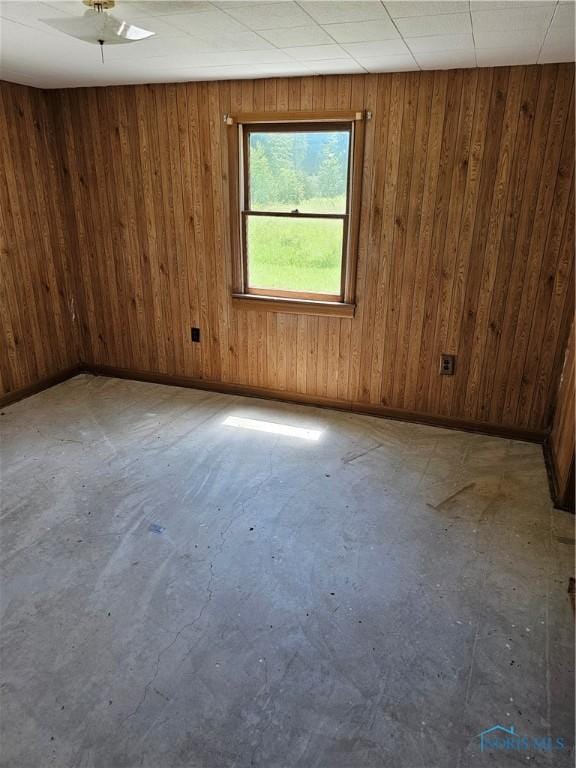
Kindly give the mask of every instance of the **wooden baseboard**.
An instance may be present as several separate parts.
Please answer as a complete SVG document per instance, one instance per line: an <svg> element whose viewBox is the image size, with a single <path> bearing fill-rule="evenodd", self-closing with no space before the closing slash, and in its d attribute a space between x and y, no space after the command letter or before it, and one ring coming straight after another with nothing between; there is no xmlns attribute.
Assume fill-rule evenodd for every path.
<svg viewBox="0 0 576 768"><path fill-rule="evenodd" d="M96 364L83 364L82 370L91 374L218 392L322 407L444 428L490 435L504 438L536 443L544 443L548 432L541 430L533 430L479 422L463 419L389 408L385 406L308 395L301 393L261 388L252 386L145 371L128 369Z"/></svg>
<svg viewBox="0 0 576 768"><path fill-rule="evenodd" d="M571 471L566 488L561 488L556 467L556 462L553 450L549 440L547 438L542 445L544 460L548 478L550 494L555 508L575 513L574 472L574 464L572 464Z"/></svg>
<svg viewBox="0 0 576 768"><path fill-rule="evenodd" d="M77 364L25 387L0 395L0 408L31 396L62 382L76 375L84 370L80 364Z"/></svg>

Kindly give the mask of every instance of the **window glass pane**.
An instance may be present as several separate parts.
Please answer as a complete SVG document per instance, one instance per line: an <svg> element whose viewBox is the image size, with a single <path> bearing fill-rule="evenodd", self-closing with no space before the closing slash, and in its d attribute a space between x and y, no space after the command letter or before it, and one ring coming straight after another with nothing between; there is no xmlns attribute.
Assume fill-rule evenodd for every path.
<svg viewBox="0 0 576 768"><path fill-rule="evenodd" d="M249 136L249 181L250 209L264 211L290 211L297 208L300 212L311 213L335 212L343 214L346 210L347 180L350 135L348 131L332 130L330 131L282 132L250 131Z"/></svg>
<svg viewBox="0 0 576 768"><path fill-rule="evenodd" d="M249 287L318 293L341 294L341 270L343 227L343 219L309 219L261 216L247 216L247 233L248 281Z"/></svg>

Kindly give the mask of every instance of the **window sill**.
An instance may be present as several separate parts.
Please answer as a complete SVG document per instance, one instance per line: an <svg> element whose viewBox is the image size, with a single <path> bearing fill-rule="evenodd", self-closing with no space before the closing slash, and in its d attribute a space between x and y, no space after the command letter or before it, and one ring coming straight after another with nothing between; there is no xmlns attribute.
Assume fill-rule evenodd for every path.
<svg viewBox="0 0 576 768"><path fill-rule="evenodd" d="M349 318L354 317L355 304L337 302L282 298L278 297L258 296L252 294L232 293L232 304L235 309L310 315L316 315Z"/></svg>

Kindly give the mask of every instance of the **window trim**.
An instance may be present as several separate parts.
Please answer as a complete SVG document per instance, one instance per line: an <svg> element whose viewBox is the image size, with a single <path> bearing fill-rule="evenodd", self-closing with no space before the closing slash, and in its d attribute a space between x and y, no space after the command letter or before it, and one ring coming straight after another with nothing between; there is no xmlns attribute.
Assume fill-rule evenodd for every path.
<svg viewBox="0 0 576 768"><path fill-rule="evenodd" d="M361 186L363 163L364 131L363 112L338 112L253 113L234 116L225 115L225 123L230 126L228 140L232 266L232 302L237 308L312 314L325 314L347 317L353 316L355 307L356 269L359 228ZM247 209L249 179L245 161L250 133L259 129L289 132L320 130L333 130L337 128L350 131L346 210L342 213L308 213L253 211ZM246 223L248 217L257 215L299 218L315 218L340 219L343 223L342 266L341 291L339 295L250 288L247 284Z"/></svg>

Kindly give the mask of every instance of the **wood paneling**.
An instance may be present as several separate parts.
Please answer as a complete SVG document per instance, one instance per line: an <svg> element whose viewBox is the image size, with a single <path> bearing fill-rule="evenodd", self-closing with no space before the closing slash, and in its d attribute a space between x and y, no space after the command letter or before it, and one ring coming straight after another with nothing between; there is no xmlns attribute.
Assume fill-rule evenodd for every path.
<svg viewBox="0 0 576 768"><path fill-rule="evenodd" d="M575 350L574 325L569 338L558 394L552 430L549 440L548 445L552 468L554 491L558 503L563 506L574 508L574 469L575 447Z"/></svg>
<svg viewBox="0 0 576 768"><path fill-rule="evenodd" d="M54 94L71 214L83 276L86 360L90 363L231 383L534 430L547 428L573 307L574 179L573 65L526 67L69 90ZM367 109L374 115L366 126L356 317L352 318L301 316L235 308L231 301L227 134L223 113ZM440 352L457 355L454 377L439 376ZM190 343L190 326L201 326L202 344Z"/></svg>
<svg viewBox="0 0 576 768"><path fill-rule="evenodd" d="M567 65L102 88L43 92L9 86L2 87L2 218L3 302L2 387L10 391L77 362L203 380L350 404L539 432L548 429L574 305L574 178L573 65ZM355 317L321 317L238 308L231 300L232 266L230 255L227 130L224 113L276 113L299 111L371 110L373 117L366 126ZM454 377L439 376L440 352L457 355ZM201 344L191 343L190 326L201 327ZM69 312L79 313L78 334Z"/></svg>
<svg viewBox="0 0 576 768"><path fill-rule="evenodd" d="M70 268L67 223L64 210L51 109L43 92L25 87L0 83L0 395L30 388L44 381L52 381L62 372L77 363L80 355L76 339L76 319L78 308L74 303L73 278Z"/></svg>

